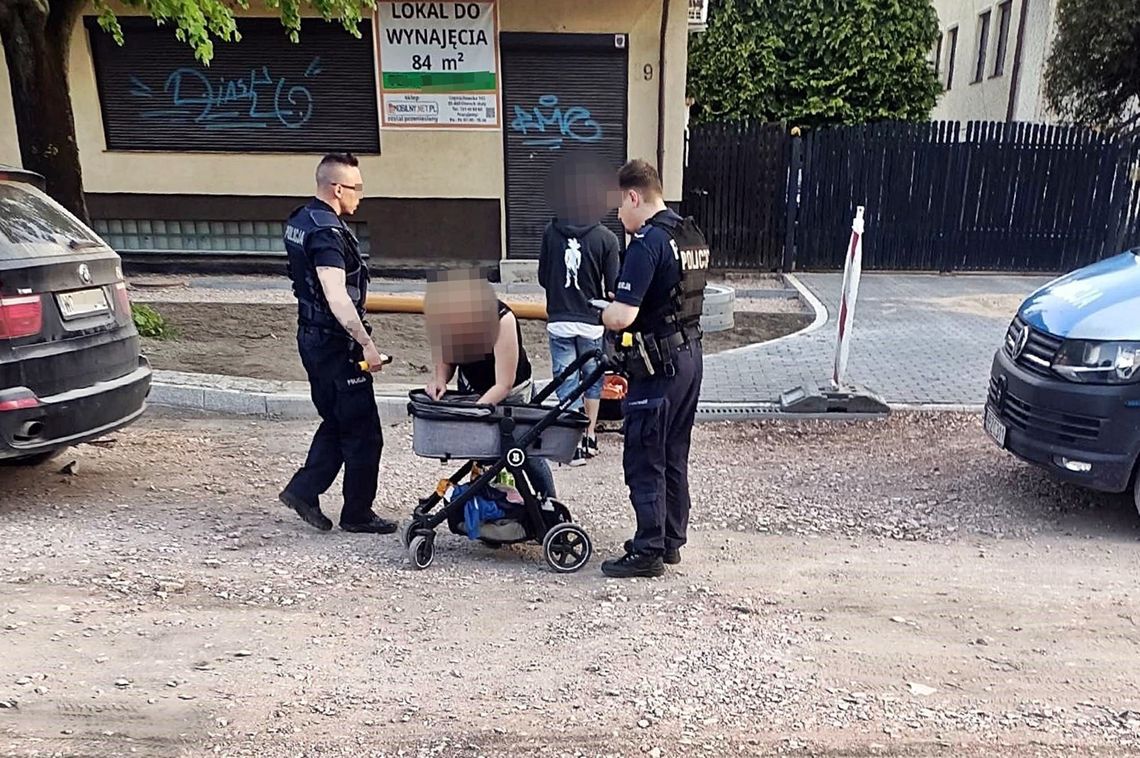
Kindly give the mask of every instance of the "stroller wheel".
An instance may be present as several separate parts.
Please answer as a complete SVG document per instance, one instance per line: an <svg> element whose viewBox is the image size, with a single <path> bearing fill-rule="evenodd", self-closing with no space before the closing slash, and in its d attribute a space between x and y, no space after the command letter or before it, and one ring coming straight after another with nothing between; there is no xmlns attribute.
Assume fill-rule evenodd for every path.
<svg viewBox="0 0 1140 758"><path fill-rule="evenodd" d="M592 553L592 545L586 532L576 524L562 523L549 530L543 541L544 556L550 568L559 573L570 573L578 571L589 561Z"/></svg>
<svg viewBox="0 0 1140 758"><path fill-rule="evenodd" d="M426 537L421 535L413 538L408 547L408 556L413 566L418 570L424 569L431 565L434 557L434 535Z"/></svg>
<svg viewBox="0 0 1140 758"><path fill-rule="evenodd" d="M402 544L405 549L409 548L412 538L413 529L415 524L415 520L413 520L406 523L402 528L400 534Z"/></svg>

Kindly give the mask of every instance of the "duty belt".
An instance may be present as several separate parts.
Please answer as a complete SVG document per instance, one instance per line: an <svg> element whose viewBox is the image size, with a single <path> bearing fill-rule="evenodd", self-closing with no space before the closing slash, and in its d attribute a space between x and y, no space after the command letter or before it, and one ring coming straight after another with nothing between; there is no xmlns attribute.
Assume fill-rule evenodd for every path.
<svg viewBox="0 0 1140 758"><path fill-rule="evenodd" d="M695 325L683 330L677 331L661 336L651 333L624 333L623 338L628 337L628 344L623 344L619 354L625 373L632 379L646 378L656 375L671 377L676 375L676 366L673 359L674 353L687 345L700 340L702 335L699 326Z"/></svg>
<svg viewBox="0 0 1140 758"><path fill-rule="evenodd" d="M307 301L300 301L298 304L298 312L301 319L307 325L318 328L335 325L339 326L335 318L332 314Z"/></svg>
<svg viewBox="0 0 1140 758"><path fill-rule="evenodd" d="M676 331L662 337L658 337L654 335L646 335L650 338L655 340L661 348L674 350L684 346L687 343L696 341L701 339L703 335L702 331L699 326L693 326L685 329Z"/></svg>
<svg viewBox="0 0 1140 758"><path fill-rule="evenodd" d="M350 336L344 328L331 313L321 309L309 302L301 301L299 307L300 326L335 335ZM361 321L367 333L372 335L372 329L369 323L361 317Z"/></svg>

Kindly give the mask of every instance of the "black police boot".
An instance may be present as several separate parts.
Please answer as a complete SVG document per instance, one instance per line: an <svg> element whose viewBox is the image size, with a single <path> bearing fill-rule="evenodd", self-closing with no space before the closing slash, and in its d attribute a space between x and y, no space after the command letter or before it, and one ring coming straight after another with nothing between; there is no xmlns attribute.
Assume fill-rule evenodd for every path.
<svg viewBox="0 0 1140 758"><path fill-rule="evenodd" d="M323 514L318 506L310 504L285 489L279 495L279 499L282 503L296 512L305 522L322 531L330 531L333 523Z"/></svg>
<svg viewBox="0 0 1140 758"><path fill-rule="evenodd" d="M642 553L627 553L620 558L608 560L603 563L601 569L606 576L617 578L627 578L640 577L651 578L661 576L664 572L664 565L661 556Z"/></svg>
<svg viewBox="0 0 1140 758"><path fill-rule="evenodd" d="M680 549L669 549L667 548L663 554L663 563L669 565L675 565L680 564L681 560ZM627 553L633 552L632 544L632 540L627 540L624 544L624 548Z"/></svg>
<svg viewBox="0 0 1140 758"><path fill-rule="evenodd" d="M340 523L340 528L346 532L361 533L384 534L390 534L396 532L399 524L372 514L368 521L359 523L343 522Z"/></svg>

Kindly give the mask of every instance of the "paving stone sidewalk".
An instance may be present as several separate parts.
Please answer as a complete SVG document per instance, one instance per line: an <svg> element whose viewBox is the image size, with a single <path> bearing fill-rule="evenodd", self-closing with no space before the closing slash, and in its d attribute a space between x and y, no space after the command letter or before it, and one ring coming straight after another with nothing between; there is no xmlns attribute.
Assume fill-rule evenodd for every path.
<svg viewBox="0 0 1140 758"><path fill-rule="evenodd" d="M984 402L991 360L1018 305L1027 295L1050 279L1040 276L887 274L864 273L857 302L847 379L864 386L894 405L978 406ZM804 384L821 384L830 379L835 348L836 321L842 274L798 274L797 281L826 313L816 328L772 342L706 356L702 403L707 407L753 406L776 403L781 393ZM159 395L193 403L209 384L216 384L215 400L205 400L207 408L216 403L289 415L308 413L307 386L216 377L181 376L165 371L157 380L170 387ZM392 412L401 413L409 386L379 388ZM194 289L222 290L239 285L222 278L194 281ZM423 286L415 282L391 282L378 291L413 292ZM516 294L534 292L534 285L517 285L501 289ZM259 285L270 289L283 287L278 281Z"/></svg>
<svg viewBox="0 0 1140 758"><path fill-rule="evenodd" d="M848 368L848 380L866 387L893 404L979 405L984 403L991 360L1021 300L1050 279L1039 276L863 274L857 301ZM776 400L782 392L803 384L817 384L830 380L835 353L836 319L842 281L842 274L807 274L796 277L826 308L829 320L816 330L763 345L751 346L706 357L702 401L720 403L752 403Z"/></svg>

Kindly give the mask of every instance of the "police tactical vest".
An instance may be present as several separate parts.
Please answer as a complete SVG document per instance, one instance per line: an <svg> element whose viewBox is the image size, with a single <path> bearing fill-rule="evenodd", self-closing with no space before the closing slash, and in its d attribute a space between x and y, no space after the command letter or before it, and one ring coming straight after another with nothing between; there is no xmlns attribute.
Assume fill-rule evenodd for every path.
<svg viewBox="0 0 1140 758"><path fill-rule="evenodd" d="M669 303L659 319L672 327L669 331L681 331L690 339L700 336L700 323L711 255L707 241L692 217L686 217L677 225L655 218L648 223L669 233L674 259L679 267L680 279L670 294Z"/></svg>
<svg viewBox="0 0 1140 758"><path fill-rule="evenodd" d="M293 282L299 305L299 325L342 332L343 328L333 315L325 297L316 272L316 266L308 251L309 240L313 234L322 230L331 230L340 241L345 261L346 289L360 316L363 317L369 276L355 236L334 212L305 206L294 210L286 223L284 238L288 258L287 271Z"/></svg>

